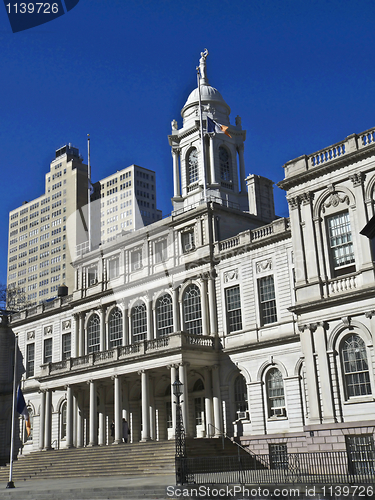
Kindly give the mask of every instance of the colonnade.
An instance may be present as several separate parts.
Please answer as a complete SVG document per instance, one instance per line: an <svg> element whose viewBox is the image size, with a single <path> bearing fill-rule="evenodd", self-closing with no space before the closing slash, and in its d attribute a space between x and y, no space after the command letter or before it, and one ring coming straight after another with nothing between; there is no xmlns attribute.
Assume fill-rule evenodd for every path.
<svg viewBox="0 0 375 500"><path fill-rule="evenodd" d="M98 409L97 397L101 385L110 379L95 379L91 378L87 380L88 390L88 421L86 427L86 441L84 437L84 398L82 386L72 384L68 384L64 387L66 395L66 429L65 448L89 446L105 445L106 439L105 409L103 402ZM223 428L221 406L219 371L218 365L204 367L206 428L209 435L221 435ZM157 439L155 394L155 379L152 370L141 369L136 373L140 377L141 391L141 442ZM172 422L173 434L176 427L176 399L173 393L172 385L178 378L182 383L181 405L183 424L187 435L189 435L189 385L187 369L190 363L182 363L167 365L170 373ZM129 381L129 376L117 375L112 375L113 393L114 445L122 442L122 421L123 417L129 418L130 412L129 401L123 390ZM39 450L47 450L52 448L52 389L41 390L40 413Z"/></svg>

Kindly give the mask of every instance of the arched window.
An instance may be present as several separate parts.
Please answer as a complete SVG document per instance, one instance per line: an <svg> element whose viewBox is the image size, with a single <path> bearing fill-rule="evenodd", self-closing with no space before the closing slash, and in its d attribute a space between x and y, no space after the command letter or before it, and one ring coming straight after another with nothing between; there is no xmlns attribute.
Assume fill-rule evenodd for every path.
<svg viewBox="0 0 375 500"><path fill-rule="evenodd" d="M355 334L351 334L344 339L341 345L341 353L344 375L346 398L371 394L371 388L366 349L365 343L359 335Z"/></svg>
<svg viewBox="0 0 375 500"><path fill-rule="evenodd" d="M132 321L133 341L136 342L144 340L147 338L147 315L146 304L142 302L134 306L132 310Z"/></svg>
<svg viewBox="0 0 375 500"><path fill-rule="evenodd" d="M157 318L157 327L159 336L162 336L170 334L173 332L173 308L172 299L169 294L165 294L157 300L157 306L156 310Z"/></svg>
<svg viewBox="0 0 375 500"><path fill-rule="evenodd" d="M184 294L183 302L184 312L184 319L185 329L188 333L195 334L202 334L202 323L201 300L199 288L193 284L188 286Z"/></svg>
<svg viewBox="0 0 375 500"><path fill-rule="evenodd" d="M237 418L241 418L245 417L248 409L248 402L247 391L246 380L242 375L238 375L234 382L234 392L235 406Z"/></svg>
<svg viewBox="0 0 375 500"><path fill-rule="evenodd" d="M220 174L220 177L222 181L227 182L231 182L232 180L232 175L230 163L230 154L226 148L220 145L219 150Z"/></svg>
<svg viewBox="0 0 375 500"><path fill-rule="evenodd" d="M269 418L284 417L286 416L283 378L281 372L276 368L272 368L274 369L269 370L266 377L267 396L268 408L268 412Z"/></svg>
<svg viewBox="0 0 375 500"><path fill-rule="evenodd" d="M113 348L117 346L122 345L123 329L122 318L123 318L121 310L116 306L111 312L109 318L108 324L109 334L109 348Z"/></svg>
<svg viewBox="0 0 375 500"><path fill-rule="evenodd" d="M66 438L67 424L67 403L66 401L61 405L60 414L60 439L64 439Z"/></svg>
<svg viewBox="0 0 375 500"><path fill-rule="evenodd" d="M196 148L194 148L189 152L187 164L188 162L188 184L192 184L198 181L199 180L198 159L198 152Z"/></svg>
<svg viewBox="0 0 375 500"><path fill-rule="evenodd" d="M89 319L87 327L87 347L88 353L98 352L100 349L100 320L97 314L93 314Z"/></svg>

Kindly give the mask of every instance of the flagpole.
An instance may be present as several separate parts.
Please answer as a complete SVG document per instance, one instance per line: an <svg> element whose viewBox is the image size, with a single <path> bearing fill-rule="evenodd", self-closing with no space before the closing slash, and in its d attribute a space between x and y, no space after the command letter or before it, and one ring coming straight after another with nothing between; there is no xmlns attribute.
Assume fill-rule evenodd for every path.
<svg viewBox="0 0 375 500"><path fill-rule="evenodd" d="M90 155L90 134L87 134L88 140L88 231L89 247L89 251L91 251L91 176Z"/></svg>
<svg viewBox="0 0 375 500"><path fill-rule="evenodd" d="M197 81L198 87L199 109L200 122L201 140L202 155L203 173L203 184L204 202L207 202L206 178L205 152L204 145L203 123L202 114L201 98L200 83L200 78L201 78L199 65L196 69L197 69Z"/></svg>
<svg viewBox="0 0 375 500"><path fill-rule="evenodd" d="M16 488L12 479L13 471L13 461L14 445L15 423L16 401L16 386L17 364L18 338L17 334L15 337L15 347L14 362L13 385L13 400L12 411L11 434L11 439L10 458L10 462L9 481L7 484L6 488Z"/></svg>

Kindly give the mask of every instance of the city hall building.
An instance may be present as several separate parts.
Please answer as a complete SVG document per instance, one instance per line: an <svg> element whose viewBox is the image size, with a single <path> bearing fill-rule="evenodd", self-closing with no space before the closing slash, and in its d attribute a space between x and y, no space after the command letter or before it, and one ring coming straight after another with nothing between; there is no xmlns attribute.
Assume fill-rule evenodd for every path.
<svg viewBox="0 0 375 500"><path fill-rule="evenodd" d="M278 185L286 191L291 217L282 218L275 216L272 181L262 176L245 174L244 143L246 136L238 116L231 124L229 107L219 92L210 85L204 72L200 87L204 131L209 117L227 128L227 133L209 132L201 141L198 88L190 94L182 110L182 127L173 119L169 142L172 153L174 186L172 215L133 231L121 230L91 248L70 249L73 278L69 288L60 287L59 297L12 314L0 331L1 351L9 361L0 365L11 388L12 337L17 334L20 353L23 392L31 416L32 430L28 439L21 420L19 445L23 454L38 450L113 444L109 425L115 420L115 443L122 442L121 418L129 420L131 442L173 439L176 425L176 407L170 385L178 378L183 383L182 416L187 436L198 437L234 436L256 453L271 453L347 450L355 461L359 450L374 450L375 406L375 361L373 339L375 333L374 264L370 240L359 233L375 214L375 129L347 137L340 142L315 153L299 157L284 165L284 178ZM11 398L9 391L0 398L2 427L10 436Z"/></svg>

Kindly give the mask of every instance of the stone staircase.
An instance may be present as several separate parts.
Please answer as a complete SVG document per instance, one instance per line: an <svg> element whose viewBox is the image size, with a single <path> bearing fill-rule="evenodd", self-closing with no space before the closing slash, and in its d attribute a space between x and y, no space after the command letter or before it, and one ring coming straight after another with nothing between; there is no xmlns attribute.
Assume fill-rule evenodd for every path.
<svg viewBox="0 0 375 500"><path fill-rule="evenodd" d="M53 450L41 452L35 452L20 458L13 463L13 481L20 481L34 479L51 479L81 477L115 476L128 477L174 474L175 452L175 441L139 443L114 445L109 446L61 450ZM0 468L0 482L7 482L9 475L9 466Z"/></svg>

